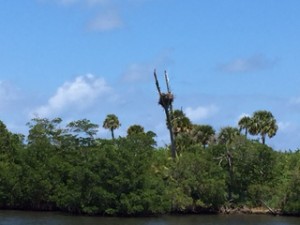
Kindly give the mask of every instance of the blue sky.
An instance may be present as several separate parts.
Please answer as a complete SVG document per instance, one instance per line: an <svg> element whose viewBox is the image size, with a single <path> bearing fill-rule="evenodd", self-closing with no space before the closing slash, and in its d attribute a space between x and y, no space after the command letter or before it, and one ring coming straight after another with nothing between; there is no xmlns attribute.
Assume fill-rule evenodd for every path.
<svg viewBox="0 0 300 225"><path fill-rule="evenodd" d="M101 126L106 114L113 113L118 116L122 124L116 135L124 136L129 125L138 124L158 134L157 141L162 144L169 143L163 109L157 104L158 98L153 78L153 71L156 67L163 88L163 73L167 69L175 98L174 107L183 110L195 124L211 124L217 131L223 126L237 126L237 122L242 115L250 115L257 110L270 110L277 120L279 127L277 135L266 143L278 150L293 150L300 147L300 92L299 88L300 76L300 2L296 0L279 1L273 0L253 0L249 1L237 0L189 0L185 1L167 0L11 0L0 2L0 118L12 132L26 133L28 129L25 124L33 117L45 117L51 119L59 116L66 122L86 118ZM101 128L97 136L104 138L110 138L110 133Z"/></svg>

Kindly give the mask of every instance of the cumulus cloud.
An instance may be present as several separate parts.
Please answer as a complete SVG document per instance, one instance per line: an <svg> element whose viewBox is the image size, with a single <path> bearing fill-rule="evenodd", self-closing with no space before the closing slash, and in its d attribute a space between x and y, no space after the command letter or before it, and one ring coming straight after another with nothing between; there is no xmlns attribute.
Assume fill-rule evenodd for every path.
<svg viewBox="0 0 300 225"><path fill-rule="evenodd" d="M74 110L81 110L85 109L93 104L98 99L102 97L106 98L112 94L112 90L103 78L96 77L92 74L88 74L84 76L77 76L74 81L69 82L65 82L62 86L58 88L55 94L49 99L47 104L39 107L31 113L31 116L48 117L48 116L64 112L67 110L71 111Z"/></svg>
<svg viewBox="0 0 300 225"><path fill-rule="evenodd" d="M107 31L116 29L122 27L123 23L123 22L119 14L115 11L107 11L101 14L100 14L89 22L88 27L89 30L98 31Z"/></svg>
<svg viewBox="0 0 300 225"><path fill-rule="evenodd" d="M267 69L272 67L276 64L276 60L273 60L269 59L263 55L259 54L261 55L256 55L246 58L238 58L233 60L229 62L218 65L218 69L224 72L231 73L236 73L253 72Z"/></svg>
<svg viewBox="0 0 300 225"><path fill-rule="evenodd" d="M188 107L184 110L186 115L193 121L198 121L202 119L206 119L210 117L218 112L218 108L214 105L209 105L207 106L199 106L195 108L189 107Z"/></svg>

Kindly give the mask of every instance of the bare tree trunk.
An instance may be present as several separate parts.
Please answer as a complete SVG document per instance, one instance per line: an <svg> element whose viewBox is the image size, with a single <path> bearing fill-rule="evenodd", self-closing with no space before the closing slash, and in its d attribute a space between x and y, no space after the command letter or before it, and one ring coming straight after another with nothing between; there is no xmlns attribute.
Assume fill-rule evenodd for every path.
<svg viewBox="0 0 300 225"><path fill-rule="evenodd" d="M168 109L165 108L165 112L166 116L168 129L169 131L171 144L170 148L172 157L174 160L176 157L176 148L174 135L172 126L171 121L170 115L169 114Z"/></svg>
<svg viewBox="0 0 300 225"><path fill-rule="evenodd" d="M169 79L167 73L167 71L165 71L165 80L167 87L167 91L170 95L171 93L171 91L169 83ZM169 109L170 109L169 111L170 117L171 122L173 118L173 108L172 104L170 104Z"/></svg>
<svg viewBox="0 0 300 225"><path fill-rule="evenodd" d="M278 212L277 212L270 207L262 200L260 200L263 205L275 216L278 215Z"/></svg>
<svg viewBox="0 0 300 225"><path fill-rule="evenodd" d="M228 193L228 197L229 201L232 200L232 192L233 176L233 170L232 159L231 152L227 150L227 157L229 173L229 180Z"/></svg>
<svg viewBox="0 0 300 225"><path fill-rule="evenodd" d="M154 74L155 82L159 96L160 99L159 102L162 106L164 109L166 117L167 123L167 127L169 131L171 144L170 148L172 157L174 160L176 157L176 150L175 139L173 131L172 122L171 122L173 115L172 101L165 101L164 96L166 96L166 94L163 94L160 89L159 83L157 77L156 72L154 69ZM171 94L168 79L166 71L165 72L165 79L167 87L168 95L171 96Z"/></svg>

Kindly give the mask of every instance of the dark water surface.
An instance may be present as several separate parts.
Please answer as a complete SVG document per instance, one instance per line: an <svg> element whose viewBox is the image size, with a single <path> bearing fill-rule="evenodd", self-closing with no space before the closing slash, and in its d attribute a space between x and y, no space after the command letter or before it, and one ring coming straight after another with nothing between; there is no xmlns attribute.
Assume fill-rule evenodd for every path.
<svg viewBox="0 0 300 225"><path fill-rule="evenodd" d="M286 217L262 215L199 215L177 216L164 216L140 218L115 218L99 217L77 216L59 213L47 212L0 211L0 225L300 225L300 217Z"/></svg>

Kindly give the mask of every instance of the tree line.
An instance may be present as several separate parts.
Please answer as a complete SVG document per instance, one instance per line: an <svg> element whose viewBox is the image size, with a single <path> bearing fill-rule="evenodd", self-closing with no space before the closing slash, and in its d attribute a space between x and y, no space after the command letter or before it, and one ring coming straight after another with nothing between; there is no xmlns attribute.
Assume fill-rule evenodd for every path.
<svg viewBox="0 0 300 225"><path fill-rule="evenodd" d="M154 132L145 130L141 125L135 124L128 127L126 137L116 137L114 131L122 125L115 114L108 114L101 125L111 133L112 139L96 138L99 126L87 119L77 120L64 125L62 119L33 118L28 124L29 131L27 136L10 132L4 123L0 120L0 209L57 210L78 214L101 215L147 215L169 213L185 213L218 212L223 208L239 207L243 206L257 207L263 204L287 214L300 214L300 150L279 152L266 145L266 137L273 137L278 129L276 121L271 112L265 111L255 111L251 117L245 117L240 120L237 127L225 127L216 132L212 126L203 124L193 124L181 110L174 110L171 121L177 153L174 160L169 146L160 147L156 144ZM248 134L254 135L260 139L250 139Z"/></svg>

